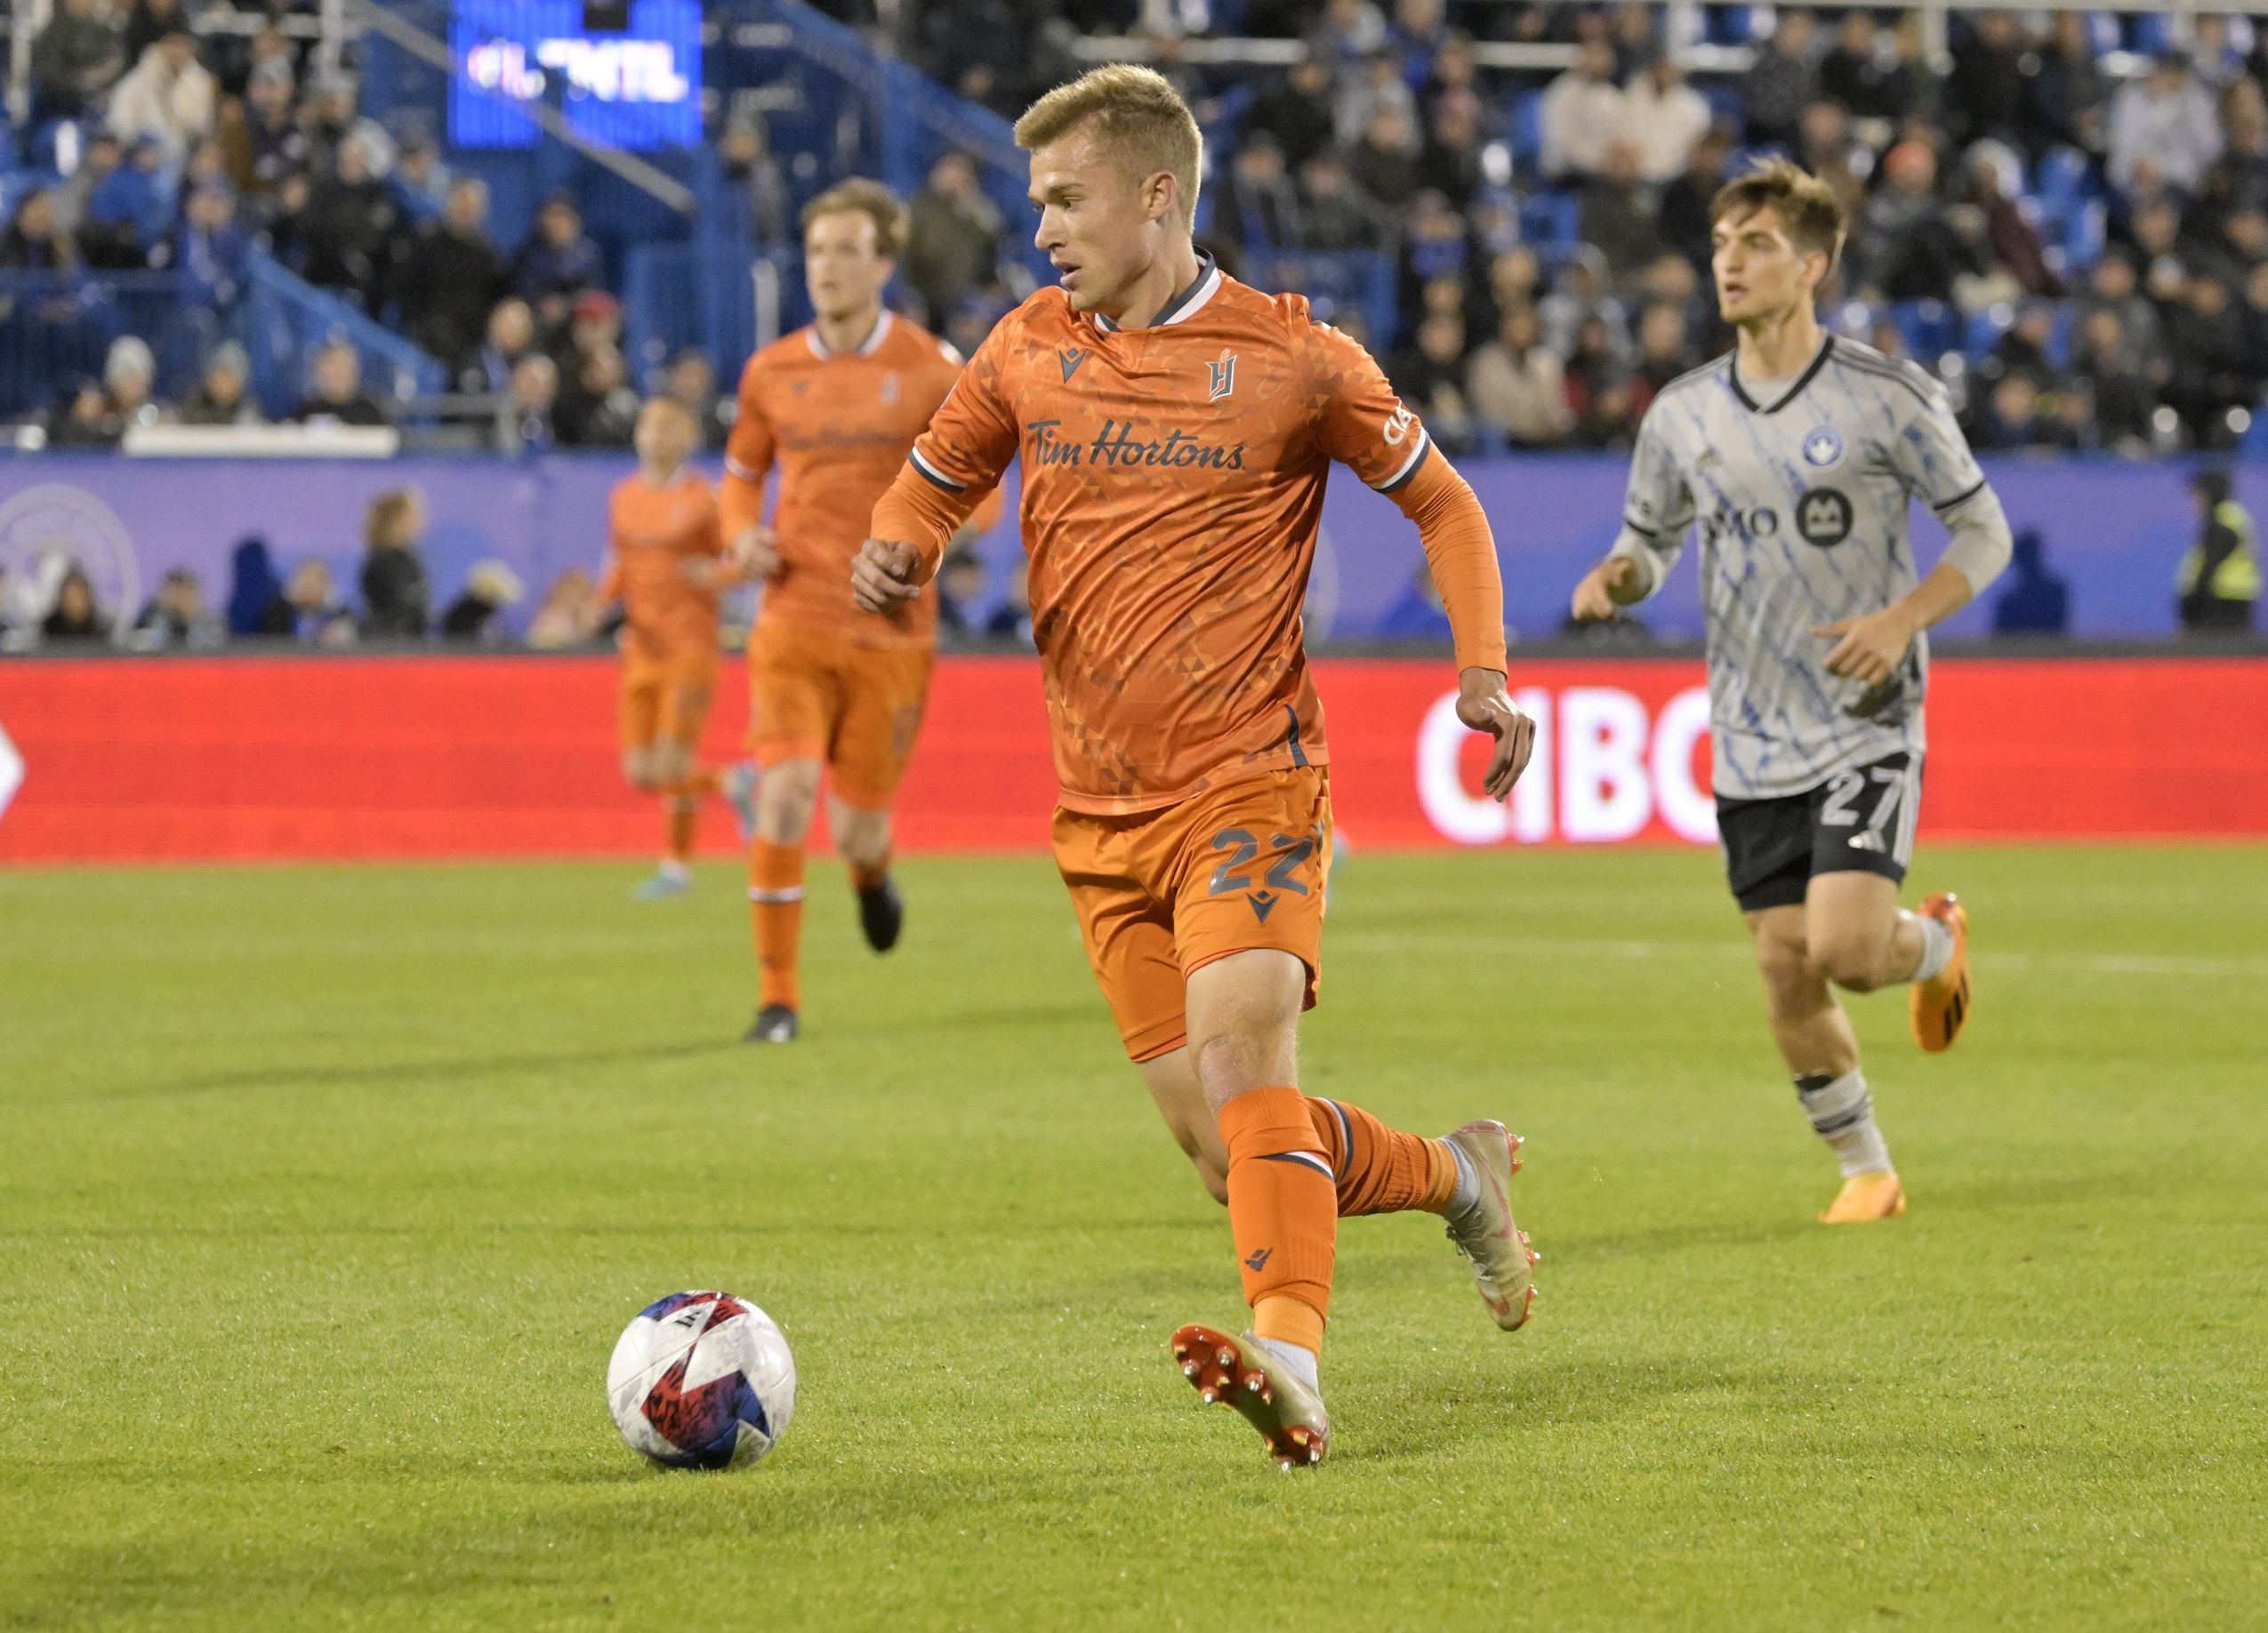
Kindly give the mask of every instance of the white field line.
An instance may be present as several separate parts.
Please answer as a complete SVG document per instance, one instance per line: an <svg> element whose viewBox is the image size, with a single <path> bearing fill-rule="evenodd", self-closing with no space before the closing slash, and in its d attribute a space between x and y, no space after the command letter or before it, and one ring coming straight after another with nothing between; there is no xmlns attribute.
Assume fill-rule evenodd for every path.
<svg viewBox="0 0 2268 1633"><path fill-rule="evenodd" d="M1460 952L1518 957L1572 957L1639 961L1705 958L1749 961L1749 947L1741 943L1515 937L1415 936L1356 933L1329 937L1331 948L1363 952ZM2115 954L2047 954L1979 953L1972 960L1979 969L2013 973L2035 969L2103 974L2183 977L2268 977L2268 959L2216 959Z"/></svg>

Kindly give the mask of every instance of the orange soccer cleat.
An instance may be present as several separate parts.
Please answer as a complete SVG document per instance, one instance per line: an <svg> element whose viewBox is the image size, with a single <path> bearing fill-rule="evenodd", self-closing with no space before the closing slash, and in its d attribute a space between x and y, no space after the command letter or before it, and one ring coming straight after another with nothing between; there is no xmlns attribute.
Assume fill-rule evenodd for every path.
<svg viewBox="0 0 2268 1633"><path fill-rule="evenodd" d="M1907 1199L1898 1175L1889 1170L1870 1170L1849 1176L1830 1207L1818 1217L1822 1224L1843 1224L1870 1222L1902 1215L1907 1210Z"/></svg>
<svg viewBox="0 0 2268 1633"><path fill-rule="evenodd" d="M1926 1052L1941 1052L1950 1047L1959 1034L1972 1007L1972 989L1968 959L1966 912L1955 894L1948 892L1927 897L1917 911L1920 915L1945 924L1953 935L1953 950L1944 968L1934 977L1911 984L1910 993L1910 1026L1918 1043Z"/></svg>
<svg viewBox="0 0 2268 1633"><path fill-rule="evenodd" d="M1320 1396L1272 1359L1257 1338L1249 1331L1239 1339L1198 1323L1178 1328L1170 1339L1173 1358L1205 1403L1230 1404L1259 1432L1270 1454L1284 1471L1319 1463L1327 1452L1331 1430Z"/></svg>

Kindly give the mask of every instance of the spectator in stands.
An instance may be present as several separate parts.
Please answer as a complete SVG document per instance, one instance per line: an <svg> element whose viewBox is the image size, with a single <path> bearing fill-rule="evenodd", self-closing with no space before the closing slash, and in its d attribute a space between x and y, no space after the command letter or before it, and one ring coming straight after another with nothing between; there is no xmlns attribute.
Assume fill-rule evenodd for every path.
<svg viewBox="0 0 2268 1633"><path fill-rule="evenodd" d="M1311 49L1340 70L1383 47L1387 40L1386 16L1371 0L1325 0L1321 20L1310 39Z"/></svg>
<svg viewBox="0 0 2268 1633"><path fill-rule="evenodd" d="M2248 381L2242 372L2248 351L2246 327L2224 284L2210 276L2194 276L2186 282L2184 302L2172 313L2167 332L2171 374L2162 394L2165 402L2180 414L2195 445L2220 448L2232 446L2236 433L2226 419L2230 409L2245 406L2257 398L2257 381Z"/></svg>
<svg viewBox="0 0 2268 1633"><path fill-rule="evenodd" d="M168 569L154 596L144 606L135 622L133 645L142 651L174 647L208 650L224 644L226 631L223 622L205 606L197 575L183 566Z"/></svg>
<svg viewBox="0 0 2268 1633"><path fill-rule="evenodd" d="M1285 173L1283 155L1272 134L1260 131L1249 137L1235 156L1227 184L1226 220L1221 223L1233 229L1243 245L1253 252L1301 248L1304 237L1297 190Z"/></svg>
<svg viewBox="0 0 2268 1633"><path fill-rule="evenodd" d="M1025 68L1030 58L1030 24L1009 0L926 0L915 21L917 62L934 78L970 101L983 104L1005 117L1016 117L1028 101Z"/></svg>
<svg viewBox="0 0 2268 1633"><path fill-rule="evenodd" d="M1265 132L1275 139L1288 168L1296 172L1332 144L1335 135L1331 93L1332 71L1313 48L1279 82L1257 98L1243 125L1247 133Z"/></svg>
<svg viewBox="0 0 2268 1633"><path fill-rule="evenodd" d="M1685 171L1695 146L1712 125L1708 101L1685 82L1682 67L1671 54L1657 49L1624 90L1625 121L1624 140L1636 150L1637 175L1645 182L1656 186L1669 183Z"/></svg>
<svg viewBox="0 0 2268 1633"><path fill-rule="evenodd" d="M1397 0L1394 18L1387 31L1387 44L1398 55L1406 83L1414 95L1432 79L1435 60L1450 40L1444 0Z"/></svg>
<svg viewBox="0 0 2268 1633"><path fill-rule="evenodd" d="M2232 499L2232 483L2227 471L2208 468L2193 473L2190 485L2199 511L2201 529L2198 542L2184 555L2176 571L2177 610L2184 632L2248 633L2252 630L2254 611L2262 590L2262 571L2254 525L2248 510Z"/></svg>
<svg viewBox="0 0 2268 1633"><path fill-rule="evenodd" d="M1987 378L1995 379L2020 372L2031 379L2036 386L2046 390L2056 374L2050 354L2055 318L2055 306L2047 301L2027 301L2018 311L2015 321L1998 341L1984 365Z"/></svg>
<svg viewBox="0 0 2268 1633"><path fill-rule="evenodd" d="M102 105L128 65L120 33L108 20L102 0L65 0L31 44L29 68L35 100L33 116L36 122L82 118ZM18 28L28 25L29 8L19 8L15 14Z"/></svg>
<svg viewBox="0 0 2268 1633"><path fill-rule="evenodd" d="M244 348L233 341L216 346L206 360L198 386L181 406L177 414L181 424L199 426L259 425L266 421L248 390L249 362Z"/></svg>
<svg viewBox="0 0 2268 1633"><path fill-rule="evenodd" d="M541 332L553 332L566 326L575 301L584 293L603 287L603 265L598 246L583 231L581 213L572 198L557 194L543 203L535 229L519 253L511 273L511 291L530 304Z"/></svg>
<svg viewBox="0 0 2268 1633"><path fill-rule="evenodd" d="M1552 291L1537 304L1546 343L1564 363L1572 359L1577 349L1579 336L1586 324L1596 318L1604 328L1610 350L1618 359L1628 356L1630 350L1628 315L1621 302L1607 291L1605 263L1597 250L1580 245L1561 263Z"/></svg>
<svg viewBox="0 0 2268 1633"><path fill-rule="evenodd" d="M1019 551L1009 569L1005 596L986 619L984 633L991 639L1015 642L1026 647L1034 644L1029 585L1029 559Z"/></svg>
<svg viewBox="0 0 2268 1633"><path fill-rule="evenodd" d="M488 315L484 344L459 370L457 382L459 390L474 395L502 395L510 390L512 370L534 349L535 339L533 313L525 302L514 296L499 302Z"/></svg>
<svg viewBox="0 0 2268 1633"><path fill-rule="evenodd" d="M128 143L145 137L158 143L169 169L178 168L193 144L209 135L214 128L217 87L212 75L197 61L195 37L184 28L179 27L144 49L135 65L113 88L109 103L107 125Z"/></svg>
<svg viewBox="0 0 2268 1633"><path fill-rule="evenodd" d="M938 622L942 630L964 635L977 631L979 626L975 613L987 589L988 575L983 562L973 548L964 544L948 550L937 571L938 598Z"/></svg>
<svg viewBox="0 0 2268 1633"><path fill-rule="evenodd" d="M2041 438L2041 392L2031 376L2019 373L2007 375L1993 385L1971 418L1967 431L1972 446L1982 451L2011 451L2032 446Z"/></svg>
<svg viewBox="0 0 2268 1633"><path fill-rule="evenodd" d="M183 276L183 294L189 302L225 318L234 310L246 292L250 243L237 223L237 197L224 181L197 187L187 198L182 216L153 263L171 266Z"/></svg>
<svg viewBox="0 0 2268 1633"><path fill-rule="evenodd" d="M172 34L190 31L188 19L184 16L181 0L135 0L127 9L121 43L127 63L138 63L147 49Z"/></svg>
<svg viewBox="0 0 2268 1633"><path fill-rule="evenodd" d="M271 58L254 68L246 88L241 132L243 143L236 178L241 189L265 197L274 194L286 175L304 168L308 156L308 141L294 117L294 78L289 60Z"/></svg>
<svg viewBox="0 0 2268 1633"><path fill-rule="evenodd" d="M156 362L150 347L140 338L125 334L114 341L107 351L104 375L108 418L117 423L120 436L128 430L155 425L172 416L155 398Z"/></svg>
<svg viewBox="0 0 2268 1633"><path fill-rule="evenodd" d="M461 184L444 162L431 138L421 133L402 145L386 178L406 226L419 230L447 213L454 190ZM479 222L485 237L487 200L484 183Z"/></svg>
<svg viewBox="0 0 2268 1633"><path fill-rule="evenodd" d="M2068 11L2056 13L2051 40L2031 82L2029 102L2031 128L2037 139L2069 145L2098 158L2107 150L2110 92L2090 36L2087 13Z"/></svg>
<svg viewBox="0 0 2268 1633"><path fill-rule="evenodd" d="M1685 307L1672 300L1649 302L1641 314L1638 336L1638 356L1632 377L1631 415L1640 421L1663 387L1699 366L1703 358L1689 339Z"/></svg>
<svg viewBox="0 0 2268 1633"><path fill-rule="evenodd" d="M299 422L370 427L389 423L378 402L362 388L360 353L353 343L342 338L325 344L316 355L313 368L313 390L294 409L291 418Z"/></svg>
<svg viewBox="0 0 2268 1633"><path fill-rule="evenodd" d="M337 292L373 317L378 314L391 282L391 269L401 229L401 214L380 172L376 143L367 133L358 129L338 145L336 173L317 181L310 189L299 231L306 253L302 274L310 283Z"/></svg>
<svg viewBox="0 0 2268 1633"><path fill-rule="evenodd" d="M263 633L263 616L285 587L276 573L265 535L252 534L242 536L232 548L230 588L225 609L229 634L236 638Z"/></svg>
<svg viewBox="0 0 2268 1633"><path fill-rule="evenodd" d="M2037 528L2026 528L2015 534L2012 551L2012 572L2007 585L1994 603L1991 625L1994 635L2063 635L2068 631L2070 603L2068 583L2047 568L2043 537Z"/></svg>
<svg viewBox="0 0 2268 1633"><path fill-rule="evenodd" d="M784 244L794 238L794 203L784 170L772 150L768 124L761 114L736 115L727 129L718 151L727 179L739 184L746 195L751 230L759 245Z"/></svg>
<svg viewBox="0 0 2268 1633"><path fill-rule="evenodd" d="M1483 155L1482 101L1475 92L1462 89L1446 93L1435 103L1430 129L1420 152L1418 167L1420 185L1443 193L1452 206L1460 212L1469 209L1486 181Z"/></svg>
<svg viewBox="0 0 2268 1633"><path fill-rule="evenodd" d="M100 604L90 578L82 567L73 561L60 582L52 606L41 624L42 641L52 644L95 642L109 639L112 622Z"/></svg>
<svg viewBox="0 0 2268 1633"><path fill-rule="evenodd" d="M1695 144L1685 171L1662 189L1657 202L1656 228L1665 245L1685 257L1699 274L1709 268L1711 253L1711 202L1725 181L1733 144L1728 133L1712 128Z"/></svg>
<svg viewBox="0 0 2268 1633"><path fill-rule="evenodd" d="M2022 141L2030 89L2024 65L2029 45L2020 20L2013 12L1988 11L1966 14L1969 39L1952 52L1952 68L1945 81L1942 117L1954 141L1964 145L1986 138Z"/></svg>
<svg viewBox="0 0 2268 1633"><path fill-rule="evenodd" d="M444 612L438 631L445 642L496 645L511 639L504 619L505 613L525 597L524 583L504 562L491 559L477 562L470 570L464 591Z"/></svg>
<svg viewBox="0 0 2268 1633"><path fill-rule="evenodd" d="M2095 357L2092 361L2140 374L2162 358L2162 327L2156 305L2140 292L2134 261L2126 251L2114 247L2104 253L2091 272L2087 293L2080 298L2074 359L2087 362L2095 335L2100 332L2089 323L2094 312L2107 310L2116 318L2121 350L2114 358Z"/></svg>
<svg viewBox="0 0 2268 1633"><path fill-rule="evenodd" d="M124 162L124 148L114 135L98 130L88 136L76 168L54 194L58 224L78 242L83 254L86 253L87 206L93 190Z"/></svg>
<svg viewBox="0 0 2268 1633"><path fill-rule="evenodd" d="M358 94L355 84L343 76L333 76L317 79L303 97L294 116L306 146L306 165L310 173L326 176L336 171L339 149L358 124Z"/></svg>
<svg viewBox="0 0 2268 1633"><path fill-rule="evenodd" d="M1369 53L1356 68L1343 75L1334 102L1334 128L1342 144L1356 141L1379 112L1389 109L1400 116L1406 146L1414 156L1420 125L1415 98L1403 74L1399 54L1387 47Z"/></svg>
<svg viewBox="0 0 2268 1633"><path fill-rule="evenodd" d="M1662 247L1656 224L1654 195L1639 176L1639 154L1634 144L1619 141L1609 148L1599 172L1584 183L1580 197L1580 232L1583 242L1604 256L1611 287L1626 288L1660 255Z"/></svg>
<svg viewBox="0 0 2268 1633"><path fill-rule="evenodd" d="M2125 85L2113 100L2110 117L2108 174L2112 185L2123 192L2147 195L2161 185L2188 196L2200 192L2209 167L2220 154L2224 141L2212 95L2192 76L2187 58L2177 52L2160 56L2146 78Z"/></svg>
<svg viewBox="0 0 2268 1633"><path fill-rule="evenodd" d="M2055 296L2063 294L2063 282L2049 266L2044 244L2019 201L2023 196L2023 165L2015 151L1994 140L1975 143L1965 157L1971 199L1984 214L1985 238L1992 261L2030 296Z"/></svg>
<svg viewBox="0 0 2268 1633"><path fill-rule="evenodd" d="M2209 171L2204 190L2208 207L2221 213L2268 209L2268 106L2258 81L2244 77L2230 86L2222 95L2221 112L2225 146Z"/></svg>
<svg viewBox="0 0 2268 1633"><path fill-rule="evenodd" d="M546 592L531 619L526 637L528 647L543 649L557 649L585 644L596 639L605 612L597 600L595 581L587 568L573 566L561 573Z"/></svg>
<svg viewBox="0 0 2268 1633"><path fill-rule="evenodd" d="M575 355L572 373L565 377L553 411L557 439L564 446L586 448L629 448L640 399L628 383L628 369L622 353L612 345L601 345Z"/></svg>
<svg viewBox="0 0 2268 1633"><path fill-rule="evenodd" d="M683 406L701 429L701 448L711 453L722 450L738 412L736 399L719 395L714 368L707 354L697 348L687 348L670 360L661 392Z"/></svg>
<svg viewBox="0 0 2268 1633"><path fill-rule="evenodd" d="M1884 159L1884 181L1862 221L1871 257L1864 279L1883 299L1894 302L1932 300L1950 303L1957 275L1985 270L1955 228L1936 192L1936 157L1926 144L1910 139L1894 147Z"/></svg>
<svg viewBox="0 0 2268 1633"><path fill-rule="evenodd" d="M464 177L451 184L442 214L422 229L405 255L396 284L396 296L407 335L428 353L453 368L462 366L478 349L504 281L502 260L487 233L488 190L479 178Z"/></svg>
<svg viewBox="0 0 2268 1633"><path fill-rule="evenodd" d="M1465 328L1461 318L1452 311L1438 311L1427 315L1417 327L1415 338L1391 355L1386 366L1389 380L1404 403L1415 409L1431 436L1451 455L1468 452L1476 443L1476 428L1464 393Z"/></svg>
<svg viewBox="0 0 2268 1633"><path fill-rule="evenodd" d="M0 239L0 269L68 274L78 269L82 261L76 245L58 221L54 193L45 187L34 186L23 194Z"/></svg>
<svg viewBox="0 0 2268 1633"><path fill-rule="evenodd" d="M1835 44L1819 61L1817 96L1840 107L1854 120L1869 122L1886 133L1916 108L1917 88L1909 66L1901 60L1893 38L1886 38L1871 11L1855 6L1843 13Z"/></svg>
<svg viewBox="0 0 2268 1633"><path fill-rule="evenodd" d="M2086 383L2092 398L2097 445L2104 449L2135 457L2149 452L2157 403L2154 387L2126 335L2117 308L2104 304L2086 313L2073 347L2076 376Z"/></svg>
<svg viewBox="0 0 2268 1633"><path fill-rule="evenodd" d="M1476 350L1466 373L1467 395L1479 418L1515 446L1540 447L1556 444L1572 430L1572 414L1567 404L1561 361L1542 343L1541 324L1532 305L1523 303L1504 306L1497 338Z"/></svg>
<svg viewBox="0 0 2268 1633"><path fill-rule="evenodd" d="M1464 221L1438 192L1426 189L1411 200L1403 243L1397 302L1405 314L1416 314L1427 306L1422 297L1428 286L1444 280L1460 293L1467 278L1472 249Z"/></svg>
<svg viewBox="0 0 2268 1633"><path fill-rule="evenodd" d="M522 358L512 369L509 382L508 400L501 422L502 451L509 453L535 453L550 451L554 443L551 414L559 394L559 374L556 362L536 350Z"/></svg>
<svg viewBox="0 0 2268 1633"><path fill-rule="evenodd" d="M909 229L901 269L905 279L923 299L930 329L942 332L968 296L993 279L1003 225L999 209L982 190L975 160L965 152L952 149L932 165L924 186L909 200Z"/></svg>
<svg viewBox="0 0 2268 1633"><path fill-rule="evenodd" d="M47 446L56 448L91 448L117 446L123 430L109 411L109 400L99 381L80 378L60 393L44 429Z"/></svg>
<svg viewBox="0 0 2268 1633"><path fill-rule="evenodd" d="M1600 168L1607 150L1627 125L1623 94L1615 82L1615 58L1612 48L1602 38L1581 45L1576 63L1549 84L1540 107L1540 164L1545 180L1554 182L1576 182Z"/></svg>
<svg viewBox="0 0 2268 1633"><path fill-rule="evenodd" d="M1403 113L1395 107L1380 106L1370 121L1358 141L1342 152L1342 163L1349 180L1377 206L1390 213L1398 212L1417 190L1419 175L1410 124Z"/></svg>
<svg viewBox="0 0 2268 1633"><path fill-rule="evenodd" d="M398 487L380 493L369 503L365 523L366 551L358 576L364 608L360 632L368 639L423 640L430 623L430 589L418 548L426 526L426 514L422 495L414 487Z"/></svg>
<svg viewBox="0 0 2268 1633"><path fill-rule="evenodd" d="M338 594L329 566L322 558L308 557L294 564L287 582L262 607L255 632L261 635L293 639L334 649L353 645L358 636L356 622Z"/></svg>
<svg viewBox="0 0 2268 1633"><path fill-rule="evenodd" d="M1375 251L1382 246L1393 232L1392 216L1350 182L1345 165L1336 152L1324 151L1311 157L1302 168L1300 204L1305 248L1319 251Z"/></svg>
<svg viewBox="0 0 2268 1633"><path fill-rule="evenodd" d="M151 250L162 241L173 219L174 199L164 170L165 152L155 141L144 138L125 148L125 157L101 178L87 196L83 226L78 237L91 265L107 269L147 270Z"/></svg>
<svg viewBox="0 0 2268 1633"><path fill-rule="evenodd" d="M1564 375L1569 406L1574 419L1572 438L1578 446L1592 448L1626 447L1634 440L1637 424L1629 370L1625 366L1604 317L1594 314L1584 320L1578 331L1573 352L1565 364Z"/></svg>
<svg viewBox="0 0 2268 1633"><path fill-rule="evenodd" d="M1823 100L1807 105L1800 117L1798 140L1795 157L1800 165L1827 184L1844 205L1846 221L1856 222L1862 215L1868 191L1867 180L1875 168L1875 153L1854 135L1849 117L1838 103Z"/></svg>
<svg viewBox="0 0 2268 1633"><path fill-rule="evenodd" d="M1749 141L1755 145L1777 144L1792 148L1798 139L1802 109L1816 98L1816 76L1810 56L1814 28L1809 12L1799 10L1781 11L1772 36L1757 47L1752 64L1738 82Z"/></svg>

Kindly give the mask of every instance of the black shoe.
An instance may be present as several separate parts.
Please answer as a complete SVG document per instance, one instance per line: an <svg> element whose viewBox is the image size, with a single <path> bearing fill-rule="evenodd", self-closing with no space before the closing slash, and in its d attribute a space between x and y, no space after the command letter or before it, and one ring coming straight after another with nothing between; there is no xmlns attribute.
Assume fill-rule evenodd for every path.
<svg viewBox="0 0 2268 1633"><path fill-rule="evenodd" d="M891 950L900 937L905 912L903 900L892 879L886 877L879 886L857 892L861 928L871 947L879 953Z"/></svg>
<svg viewBox="0 0 2268 1633"><path fill-rule="evenodd" d="M787 1005L774 1003L762 1008L742 1040L745 1042L783 1043L794 1041L798 1034L799 1027L797 1011Z"/></svg>

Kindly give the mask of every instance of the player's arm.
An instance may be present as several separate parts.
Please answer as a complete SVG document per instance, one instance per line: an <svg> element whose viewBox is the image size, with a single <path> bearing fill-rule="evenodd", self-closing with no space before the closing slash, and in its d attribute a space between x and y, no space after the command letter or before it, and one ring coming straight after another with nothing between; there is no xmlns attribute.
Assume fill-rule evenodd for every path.
<svg viewBox="0 0 2268 1633"><path fill-rule="evenodd" d="M680 574L712 602L720 598L725 587L739 575L736 552L727 543L722 526L720 510L712 504L698 530L694 544L680 564Z"/></svg>
<svg viewBox="0 0 2268 1633"><path fill-rule="evenodd" d="M764 487L777 452L776 434L763 413L756 387L758 362L752 358L742 377L737 414L727 443L724 474L717 499L725 547L740 575L753 580L776 575L781 564L774 532L762 522Z"/></svg>
<svg viewBox="0 0 2268 1633"><path fill-rule="evenodd" d="M977 350L873 512L869 535L853 566L853 596L857 605L869 612L887 612L913 600L934 575L949 543L993 490L1017 452L1018 428L998 390L999 364L1009 324L1004 321Z"/></svg>
<svg viewBox="0 0 2268 1633"><path fill-rule="evenodd" d="M1830 672L1872 686L1894 673L1917 636L1967 604L2002 572L2013 553L2011 531L2001 504L1976 463L1942 388L1930 382L1926 408L1892 446L1891 460L1911 492L1921 497L1950 531L1951 538L1939 562L1914 590L1884 609L1815 626L1813 635L1835 641L1823 661Z"/></svg>
<svg viewBox="0 0 2268 1633"><path fill-rule="evenodd" d="M1607 555L1580 581L1572 595L1571 611L1578 620L1596 621L1612 618L1621 607L1637 604L1656 593L1680 556L1695 510L1691 492L1650 408L1637 441L1624 503L1622 525Z"/></svg>
<svg viewBox="0 0 2268 1633"><path fill-rule="evenodd" d="M1460 676L1458 715L1469 728L1492 733L1496 744L1483 782L1486 793L1500 800L1508 798L1532 753L1536 724L1511 700L1507 684L1501 571L1487 516L1468 485L1439 452L1416 416L1400 403L1375 362L1363 349L1334 330L1316 329L1314 365L1326 382L1320 438L1325 452L1394 502L1416 526L1451 628Z"/></svg>

